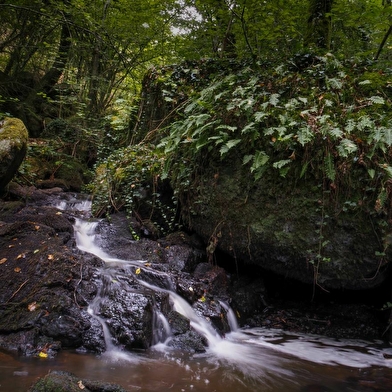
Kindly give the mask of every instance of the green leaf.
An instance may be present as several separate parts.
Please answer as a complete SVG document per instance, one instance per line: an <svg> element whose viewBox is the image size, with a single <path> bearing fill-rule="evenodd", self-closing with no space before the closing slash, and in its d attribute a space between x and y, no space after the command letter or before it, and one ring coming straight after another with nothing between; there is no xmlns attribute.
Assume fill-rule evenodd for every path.
<svg viewBox="0 0 392 392"><path fill-rule="evenodd" d="M375 170L373 169L368 169L368 173L371 179L373 179L375 175Z"/></svg>
<svg viewBox="0 0 392 392"><path fill-rule="evenodd" d="M355 143L351 140L345 138L343 139L342 139L340 143L337 147L338 152L341 157L346 157L357 150L357 147Z"/></svg>
<svg viewBox="0 0 392 392"><path fill-rule="evenodd" d="M329 153L325 156L324 161L325 172L327 177L327 178L333 182L334 181L335 181L336 172L335 169L332 155Z"/></svg>
<svg viewBox="0 0 392 392"><path fill-rule="evenodd" d="M254 126L255 124L256 123L252 122L248 124L241 130L241 134L244 134L249 133L249 132L254 130Z"/></svg>
<svg viewBox="0 0 392 392"><path fill-rule="evenodd" d="M277 169L280 169L285 166L291 162L290 158L289 160L281 160L277 162L273 163L273 167Z"/></svg>
<svg viewBox="0 0 392 392"><path fill-rule="evenodd" d="M279 101L280 94L271 94L269 101L269 103L273 106L278 106L276 105L280 102Z"/></svg>
<svg viewBox="0 0 392 392"><path fill-rule="evenodd" d="M337 139L339 139L343 137L343 131L339 128L335 128L337 127L333 128L329 131L329 133L330 135Z"/></svg>
<svg viewBox="0 0 392 392"><path fill-rule="evenodd" d="M228 151L242 141L240 140L242 139L232 139L234 140L230 140L221 147L220 152L221 156L222 156L228 152Z"/></svg>
<svg viewBox="0 0 392 392"><path fill-rule="evenodd" d="M314 134L311 129L310 126L305 126L299 129L297 136L298 138L298 142L303 146L313 140L314 136Z"/></svg>
<svg viewBox="0 0 392 392"><path fill-rule="evenodd" d="M256 151L256 152L253 157L253 162L251 168L251 172L253 172L263 166L268 162L269 158L269 156L263 151Z"/></svg>
<svg viewBox="0 0 392 392"><path fill-rule="evenodd" d="M385 104L385 102L384 98L383 98L379 96L373 96L369 98L372 103L375 104Z"/></svg>
<svg viewBox="0 0 392 392"><path fill-rule="evenodd" d="M254 117L256 122L260 122L265 118L269 116L269 114L265 112L259 111L254 113Z"/></svg>
<svg viewBox="0 0 392 392"><path fill-rule="evenodd" d="M245 165L250 162L253 159L254 155L252 154L248 154L250 155L245 155L243 158L243 165Z"/></svg>
<svg viewBox="0 0 392 392"><path fill-rule="evenodd" d="M392 144L392 129L384 128L383 133L383 138L385 143L390 147Z"/></svg>

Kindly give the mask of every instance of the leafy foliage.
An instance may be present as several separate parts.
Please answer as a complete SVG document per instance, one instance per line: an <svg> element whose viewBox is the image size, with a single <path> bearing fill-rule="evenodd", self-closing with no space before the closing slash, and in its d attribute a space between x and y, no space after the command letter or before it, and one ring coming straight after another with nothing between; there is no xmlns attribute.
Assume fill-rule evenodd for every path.
<svg viewBox="0 0 392 392"><path fill-rule="evenodd" d="M134 216L139 224L147 228L155 237L174 230L177 226L176 216L177 212L176 202L172 200L166 184L160 178L164 164L164 157L148 145L138 145L132 147L122 148L113 153L97 166L95 180L88 186L94 195L93 212L96 216L100 216L122 210L127 211L129 217ZM139 237L139 233L133 231L135 238Z"/></svg>
<svg viewBox="0 0 392 392"><path fill-rule="evenodd" d="M249 167L256 180L260 178L265 170L276 170L285 177L291 169L292 173L300 172L300 177L304 177L310 165L317 170L310 175L320 176L334 182L342 178L342 167L357 164L379 172L380 160L389 167L392 122L388 113L390 109L389 74L384 74L384 83L368 96L369 91L361 77L360 67L349 63L345 66L330 54L323 57L314 57L314 64L301 73L291 71L287 66L277 66L273 75L264 74L261 69L245 68L239 73L218 78L206 88L195 94L183 111L183 117L168 127L166 136L159 145L170 163L165 166L171 172L171 178L177 178L181 184L183 178L189 178L189 173L198 170L200 163L207 159L229 159L234 155L242 155L243 164Z"/></svg>

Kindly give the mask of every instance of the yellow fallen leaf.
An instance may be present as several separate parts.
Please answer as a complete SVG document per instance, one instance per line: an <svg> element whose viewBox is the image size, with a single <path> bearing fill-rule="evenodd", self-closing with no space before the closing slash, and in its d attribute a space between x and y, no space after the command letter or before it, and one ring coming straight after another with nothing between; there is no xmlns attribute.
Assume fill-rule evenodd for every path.
<svg viewBox="0 0 392 392"><path fill-rule="evenodd" d="M39 252L39 249L35 249L33 253L35 254Z"/></svg>
<svg viewBox="0 0 392 392"><path fill-rule="evenodd" d="M82 380L78 381L78 387L81 389L85 389L85 387L82 381L80 381Z"/></svg>
<svg viewBox="0 0 392 392"><path fill-rule="evenodd" d="M58 211L57 213L56 211L56 215L62 215L62 212Z"/></svg>
<svg viewBox="0 0 392 392"><path fill-rule="evenodd" d="M38 356L41 358L47 358L48 356L48 354L42 351L40 352L39 352Z"/></svg>
<svg viewBox="0 0 392 392"><path fill-rule="evenodd" d="M21 271L21 268L20 267L16 267L15 269L14 267L14 271L18 273L22 272Z"/></svg>
<svg viewBox="0 0 392 392"><path fill-rule="evenodd" d="M141 269L139 268L137 268L135 272L137 275L141 273Z"/></svg>
<svg viewBox="0 0 392 392"><path fill-rule="evenodd" d="M3 258L1 259L0 260L0 264L2 264L6 262L7 260L7 258Z"/></svg>

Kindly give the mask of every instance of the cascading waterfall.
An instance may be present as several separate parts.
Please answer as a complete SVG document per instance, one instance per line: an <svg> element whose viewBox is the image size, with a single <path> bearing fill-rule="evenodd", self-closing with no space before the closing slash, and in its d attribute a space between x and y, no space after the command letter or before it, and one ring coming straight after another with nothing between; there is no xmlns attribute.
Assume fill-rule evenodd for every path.
<svg viewBox="0 0 392 392"><path fill-rule="evenodd" d="M102 349L105 342L106 351L99 355L83 351L61 350L56 358L24 358L0 352L0 389L6 391L26 391L36 379L54 370L62 370L73 373L82 379L99 380L118 384L130 391L161 391L208 392L214 391L237 392L307 392L312 391L335 392L349 391L364 392L390 392L392 388L392 348L385 346L383 342L373 342L330 338L263 328L239 328L233 309L223 302L216 304L225 314L231 331L222 336L215 330L207 319L199 316L200 304L193 307L175 292L175 278L166 273L163 265L154 266L137 259L139 254L137 246L129 250L137 256L130 260L114 257L108 249L112 247L106 231L101 231L105 224L90 220L90 202L79 199L78 195L66 194L67 201L61 202L57 207L74 216L76 240L81 251L92 254L101 260L89 260L88 265L100 265L94 277L97 288L96 295L87 308L91 318L91 327L87 332L94 335L90 342L97 342L97 349ZM202 343L209 343L204 353L191 353L183 350L177 334L185 339L194 334L203 336ZM141 312L142 328L132 323L140 309L147 311ZM129 344L127 332L141 335ZM186 333L181 332L182 317L186 318ZM123 238L118 242L128 244L128 238ZM124 255L125 249L120 249L115 253ZM141 342L139 347L132 346L134 341ZM142 335L146 327L148 334ZM111 222L114 228L117 221Z"/></svg>
<svg viewBox="0 0 392 392"><path fill-rule="evenodd" d="M231 331L222 337L207 320L199 316L188 302L173 291L168 277L166 283L159 287L143 280L143 274L135 276L135 269L148 270L149 274L163 275L161 280L165 280L165 273L146 268L144 260L124 260L113 257L96 245L96 222L89 222L82 218L76 218L74 226L77 244L80 250L94 254L105 262L105 267L101 271L102 281L100 291L89 307L89 313L101 323L105 335L106 351L102 356L122 361L136 361L137 354L129 353L114 342L105 319L100 316L100 304L108 294L110 287L125 291L129 290L127 276L131 273L148 292L168 295L173 309L188 319L192 328L205 338L208 344L206 353L194 355L196 362L205 365L192 365L204 369L194 370L187 385L191 391L194 381L200 380L201 372L205 371L209 374L220 369L223 378L233 381L233 385L227 391L233 391L241 385L240 390L247 391L258 391L261 384L263 389L276 391L297 390L295 384L307 385L307 381L301 379L312 379L315 366L341 367L355 369L368 369L376 367L388 368L392 367L392 361L385 360L392 354L392 349L383 347L381 342L367 342L330 339L324 337L299 334L261 328L244 329L239 327L233 310L225 303L220 304L226 311L226 315ZM153 325L153 346L150 351L161 352L176 364L184 367L185 371L190 371L191 367L183 364L183 360L178 357L173 357L168 348L168 343L172 337L171 326L159 307L154 310ZM319 370L319 380L324 371ZM243 374L242 378L237 374Z"/></svg>
<svg viewBox="0 0 392 392"><path fill-rule="evenodd" d="M373 360L375 364L392 365L392 363L383 361L381 354L376 358L370 358L377 350L369 349L368 353L362 349L362 353L351 353L346 357L342 354L348 352L344 350L339 351L339 341L335 341L331 347L326 346L331 344L328 339L320 337L314 337L310 344L301 342L301 338L295 339L296 335L300 338L301 334L287 334L292 336L292 340L280 345L274 344L275 339L271 333L261 328L240 331L233 311L227 304L221 303L227 312L228 321L232 331L223 338L219 334L205 319L199 316L188 302L173 291L161 288L140 280L140 283L150 290L169 293L173 308L175 310L190 320L191 326L208 340L209 350L224 357L228 354L235 355L235 361L241 362L241 355L246 355L247 350L241 349L243 342L251 342L260 347L270 348L279 352L327 363L341 363L348 366L361 367L369 365ZM133 261L114 258L102 251L94 242L97 222L89 222L76 218L75 229L77 244L80 249L93 254L104 260L107 265L127 265L143 267L144 261L139 260ZM161 322L166 332L164 339L170 334L170 326L162 313L158 312L156 316ZM90 306L90 313L94 315L94 303L102 299L98 297ZM165 273L155 272L161 274Z"/></svg>

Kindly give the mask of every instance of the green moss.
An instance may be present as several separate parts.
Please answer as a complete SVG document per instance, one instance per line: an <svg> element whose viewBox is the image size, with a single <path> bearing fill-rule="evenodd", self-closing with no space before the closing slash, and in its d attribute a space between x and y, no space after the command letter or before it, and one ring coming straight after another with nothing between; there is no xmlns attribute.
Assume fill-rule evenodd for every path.
<svg viewBox="0 0 392 392"><path fill-rule="evenodd" d="M6 117L0 123L0 160L4 154L9 154L10 147L14 147L19 149L26 145L28 140L28 133L26 128L22 121L16 118L12 118Z"/></svg>

